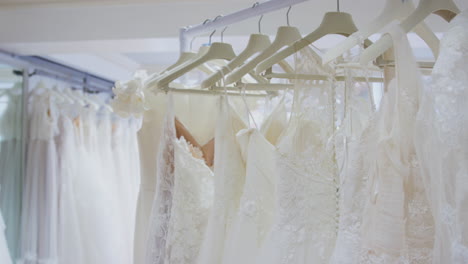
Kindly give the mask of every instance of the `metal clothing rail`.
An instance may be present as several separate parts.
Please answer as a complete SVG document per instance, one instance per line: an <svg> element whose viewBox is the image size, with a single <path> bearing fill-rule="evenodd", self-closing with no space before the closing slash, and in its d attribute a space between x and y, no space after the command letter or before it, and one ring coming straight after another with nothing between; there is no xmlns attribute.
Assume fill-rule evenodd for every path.
<svg viewBox="0 0 468 264"><path fill-rule="evenodd" d="M31 71L27 74L30 76L42 76L50 78L72 84L76 86L80 86L84 91L91 92L103 92L112 93L112 88L114 85L114 81L91 74L45 58L37 56L20 56L0 50L0 59L4 59L8 64L8 61L15 61L20 62L22 66Z"/></svg>
<svg viewBox="0 0 468 264"><path fill-rule="evenodd" d="M236 12L226 15L219 17L214 21L206 23L202 23L197 25L181 28L179 33L180 47L181 52L188 51L190 42L190 38L191 39L202 34L211 32L216 29L223 28L232 24L240 22L250 18L256 17L268 13L291 6L304 2L309 0L270 0Z"/></svg>

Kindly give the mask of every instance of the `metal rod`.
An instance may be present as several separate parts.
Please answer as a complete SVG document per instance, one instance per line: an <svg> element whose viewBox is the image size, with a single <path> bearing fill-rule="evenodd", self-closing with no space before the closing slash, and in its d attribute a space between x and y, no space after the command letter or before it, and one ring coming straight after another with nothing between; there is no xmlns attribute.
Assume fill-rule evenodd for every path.
<svg viewBox="0 0 468 264"><path fill-rule="evenodd" d="M188 40L193 37L201 35L207 33L211 33L213 30L225 27L245 20L251 18L255 17L291 6L304 2L309 0L271 0L259 4L255 6L255 8L250 7L230 14L224 16L210 23L205 24L201 24L190 26L180 29L179 35L180 45L181 51L187 51L189 47L189 43Z"/></svg>
<svg viewBox="0 0 468 264"><path fill-rule="evenodd" d="M160 89L165 92L170 92L186 94L190 94L211 95L221 95L226 94L230 96L245 96L242 94L238 92L226 92L223 90L210 90L192 89L188 89L182 88L184 89L178 88L167 88L163 89ZM256 94L249 93L244 95L248 97L262 97L269 96L269 94L268 93ZM239 88L235 89L239 91Z"/></svg>
<svg viewBox="0 0 468 264"><path fill-rule="evenodd" d="M14 65L20 65L24 68L28 68L38 75L48 75L49 78L60 79L65 82L71 83L72 82L82 86L84 78L86 78L89 86L93 87L95 91L106 92L111 93L114 85L114 81L92 74L85 72L63 64L55 62L46 58L35 56L20 56L15 54L0 50L0 60L5 60L6 63L13 64L9 62L14 62ZM79 84L77 80L79 80Z"/></svg>

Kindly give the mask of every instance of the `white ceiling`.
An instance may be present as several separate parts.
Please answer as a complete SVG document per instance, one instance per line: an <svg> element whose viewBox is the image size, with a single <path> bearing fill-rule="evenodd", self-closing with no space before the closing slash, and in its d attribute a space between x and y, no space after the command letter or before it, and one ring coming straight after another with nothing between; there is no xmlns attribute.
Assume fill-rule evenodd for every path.
<svg viewBox="0 0 468 264"><path fill-rule="evenodd" d="M227 14L252 5L252 1L242 0L229 1L225 0L94 0L0 0L0 49L27 55L37 55L44 56L108 78L117 79L127 79L135 69L144 68L151 70L159 70L176 60L178 53L178 29L184 26L200 23L208 18L213 18L220 14ZM336 11L336 0L311 0L292 8L290 15L291 25L296 26L305 34L317 27L326 11ZM384 4L384 0L340 0L341 11L351 13L358 27L370 21L377 15ZM225 41L233 44L236 50L242 49L249 34L257 31L257 17L229 27L225 33ZM286 23L285 9L264 16L262 24L262 32L274 36L277 27ZM440 33L445 31L447 24L436 16L432 16L426 21L434 31ZM337 38L329 38L318 45L327 48L337 42ZM462 10L468 8L468 0L454 0ZM424 44L416 38L412 38L412 43L416 48L425 49ZM194 48L207 41L207 37L198 37L194 43ZM220 35L216 34L214 40L218 40Z"/></svg>

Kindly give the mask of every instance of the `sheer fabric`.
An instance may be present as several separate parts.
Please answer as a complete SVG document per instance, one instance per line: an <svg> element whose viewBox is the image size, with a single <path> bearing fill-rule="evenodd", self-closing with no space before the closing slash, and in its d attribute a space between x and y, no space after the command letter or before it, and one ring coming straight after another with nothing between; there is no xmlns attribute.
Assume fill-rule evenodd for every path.
<svg viewBox="0 0 468 264"><path fill-rule="evenodd" d="M175 148L174 153L175 158L174 163L174 183L173 198L171 212L171 219L168 226L168 230L166 250L166 258L165 263L174 263L187 264L196 263L204 233L207 225L209 214L213 204L213 194L214 190L213 173L210 168L206 165L200 150L192 146L183 137L176 139L174 144Z"/></svg>
<svg viewBox="0 0 468 264"><path fill-rule="evenodd" d="M21 84L19 83L10 89L14 92L3 94L2 99L6 96L7 101L0 104L6 104L5 108L0 118L0 171L2 172L0 175L0 209L3 215L3 219L6 227L5 232L7 244L14 260L19 254L18 250L20 234L21 203L23 184L23 178L21 174L21 169L23 164L22 155L22 107Z"/></svg>
<svg viewBox="0 0 468 264"><path fill-rule="evenodd" d="M54 138L57 133L57 126L55 121L57 117L57 111L48 92L36 96L31 105L31 110L28 148L27 159L27 166L25 178L23 204L21 218L21 239L20 254L21 258L19 262L24 264L49 263L56 263L58 258L57 251L57 230L58 226L57 217L58 212L57 203L58 192L57 163L58 158Z"/></svg>
<svg viewBox="0 0 468 264"><path fill-rule="evenodd" d="M322 84L309 81L296 80L293 110L288 126L279 140L275 157L275 161L278 174L276 210L272 227L267 235L256 263L327 263L335 242L337 209L336 165L334 159L332 139L334 123L332 95L333 90L329 81ZM306 48L296 59L296 69L298 73L317 74L325 74L330 76L331 73L322 69L317 62L317 58Z"/></svg>
<svg viewBox="0 0 468 264"><path fill-rule="evenodd" d="M165 260L168 226L171 216L172 201L173 197L174 175L174 145L176 137L175 125L174 121L175 117L172 95L170 92L167 97L166 113L161 134L157 163L157 174L155 198L154 197L149 225L148 240L146 244L146 251L145 264L157 264L164 263Z"/></svg>
<svg viewBox="0 0 468 264"><path fill-rule="evenodd" d="M78 101L65 100L43 85L39 85L30 96L30 127L27 154L27 163L21 220L22 228L19 263L49 263L90 264L110 262L120 264L132 262L133 222L135 218L136 189L139 182L139 166L137 158L136 131L140 125L137 119L122 119L115 116L102 105L98 104L98 95L89 95L96 104L79 104L79 98L72 97Z"/></svg>
<svg viewBox="0 0 468 264"><path fill-rule="evenodd" d="M435 238L432 263L468 263L468 210L467 206L468 196L468 115L466 103L468 99L468 76L466 72L468 65L468 9L454 18L448 31L441 40L440 54L432 73L432 80L422 92L421 103L417 118L415 137L416 147L424 182L427 189L435 221Z"/></svg>
<svg viewBox="0 0 468 264"><path fill-rule="evenodd" d="M393 28L391 35L393 39L396 65L396 76L383 98L381 107L371 122L371 144L365 151L366 157L363 176L368 178L365 195L366 199L361 228L362 234L362 246L359 263L428 263L432 262L433 233L433 221L415 152L413 135L415 118L418 108L418 95L420 87L420 76L406 36L398 26Z"/></svg>
<svg viewBox="0 0 468 264"><path fill-rule="evenodd" d="M155 196L157 165L157 154L159 149L160 141L166 110L166 98L165 94L160 94L151 98L145 97L153 107L143 113L142 126L138 133L139 158L141 170L141 179L137 205L137 209L134 242L134 263L144 263L145 259L145 253L149 230L150 221L150 217L153 200Z"/></svg>
<svg viewBox="0 0 468 264"><path fill-rule="evenodd" d="M178 178L205 178L210 169L206 167L201 176L193 173L200 172L200 160L186 160L187 158L179 148L178 155L186 158L174 157L175 144L183 144L177 141L174 122L175 116L180 120L201 146L213 138L216 115L212 110L218 99L209 96L177 95L168 94L167 97L165 121L162 129L159 150L158 162L156 166L157 170L156 192L149 224L149 233L146 245L146 256L145 263L169 263L176 260L185 263L193 263L198 255L197 245L192 241L197 239L199 245L204 231L203 218L208 212L206 199L210 197L210 193L202 193L209 190L209 181L207 180L192 187L198 186L199 193L194 193L190 202L186 201L183 196L187 194L187 185L181 183L175 190L174 183L176 177L175 172L177 170ZM198 225L194 233L187 234L186 241L181 238L180 232L187 229L183 225L190 212L198 216L191 225ZM193 171L183 171L187 163L194 166ZM176 160L180 167L176 170L175 165ZM173 209L176 214L173 218L172 216Z"/></svg>

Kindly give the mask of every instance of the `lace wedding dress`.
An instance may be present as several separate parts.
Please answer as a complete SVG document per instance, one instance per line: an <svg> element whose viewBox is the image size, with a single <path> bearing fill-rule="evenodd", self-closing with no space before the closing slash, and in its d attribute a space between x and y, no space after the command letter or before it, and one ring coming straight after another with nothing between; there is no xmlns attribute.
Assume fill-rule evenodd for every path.
<svg viewBox="0 0 468 264"><path fill-rule="evenodd" d="M468 64L468 9L453 19L447 32L441 40L440 54L432 72L432 80L422 92L421 106L418 113L415 133L416 147L424 182L427 189L435 220L435 238L433 256L433 263L468 263L468 209L467 205L468 195L468 110L468 76L467 72Z"/></svg>
<svg viewBox="0 0 468 264"><path fill-rule="evenodd" d="M259 132L257 128L243 129L237 133L237 139L241 148L241 153L246 165L246 178L238 212L233 221L226 239L222 264L227 264L248 263L254 264L260 248L264 241L266 235L271 227L274 214L276 185L277 177L276 173L274 155L276 150L274 145L278 137L282 132L286 125L286 111L283 99L273 111L263 124Z"/></svg>
<svg viewBox="0 0 468 264"><path fill-rule="evenodd" d="M224 249L226 237L238 210L245 179L245 165L241 154L241 150L236 138L236 134L241 130L247 128L246 124L239 116L229 102L227 96L223 96L220 101L215 135L214 184L214 201L213 208L210 215L206 232L203 238L199 257L197 263L202 264L217 264L222 263Z"/></svg>
<svg viewBox="0 0 468 264"><path fill-rule="evenodd" d="M389 34L393 37L396 68L396 77L391 83L382 100L381 107L371 121L368 143L363 155L365 156L364 165L358 163L357 168L363 177L368 179L365 194L366 199L361 222L358 217L348 225L352 228L358 228L361 224L362 244L359 261L353 263L430 263L432 259L432 251L434 235L432 214L426 196L426 190L423 183L414 146L414 125L418 108L418 95L421 84L420 76L406 36L397 25ZM363 196L357 194L356 199ZM354 210L360 210L358 205Z"/></svg>
<svg viewBox="0 0 468 264"><path fill-rule="evenodd" d="M203 238L204 233L207 225L209 214L213 204L213 194L214 190L213 173L210 168L206 165L201 150L193 146L182 137L180 139L176 139L174 145L174 186L170 221L168 227L168 231L166 249L166 258L165 263L169 264L173 263L188 264L196 263L200 248L200 242Z"/></svg>
<svg viewBox="0 0 468 264"><path fill-rule="evenodd" d="M166 113L161 135L157 168L156 193L150 220L145 263L195 263L197 259L201 242L204 234L213 200L213 172L206 166L200 151L195 149L183 138L177 140L175 128L175 115L182 122L198 142L202 145L209 141L213 136L216 117L212 110L218 99L210 96L178 95L167 94Z"/></svg>
<svg viewBox="0 0 468 264"><path fill-rule="evenodd" d="M335 241L337 222L337 203L336 164L334 158L333 136L334 124L332 95L333 91L330 82L318 83L307 81L296 80L293 108L289 124L278 142L275 158L276 168L278 174L276 210L273 220L273 225L266 237L265 242L255 263L283 264L288 263L328 263ZM298 73L314 74L332 74L322 70L314 56L306 49L300 53L296 60L296 66Z"/></svg>

